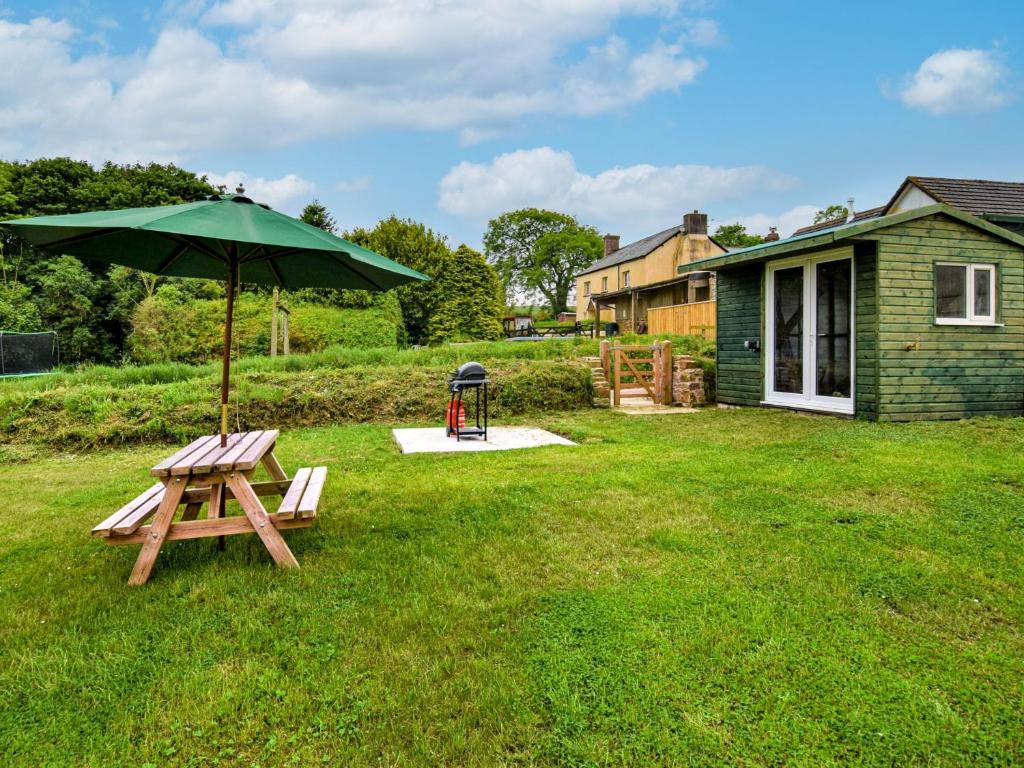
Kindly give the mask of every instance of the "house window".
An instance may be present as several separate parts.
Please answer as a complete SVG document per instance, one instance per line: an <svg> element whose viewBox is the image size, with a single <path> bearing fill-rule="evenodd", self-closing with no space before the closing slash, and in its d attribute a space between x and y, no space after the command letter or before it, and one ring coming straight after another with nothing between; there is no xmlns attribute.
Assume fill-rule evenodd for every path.
<svg viewBox="0 0 1024 768"><path fill-rule="evenodd" d="M602 280L602 292L607 292L608 288L608 277L603 277Z"/></svg>
<svg viewBox="0 0 1024 768"><path fill-rule="evenodd" d="M630 271L627 270L622 273L624 287L630 287L631 284L630 279Z"/></svg>
<svg viewBox="0 0 1024 768"><path fill-rule="evenodd" d="M996 266L989 264L962 264L940 263L935 265L935 315L937 324L994 324L996 313Z"/></svg>
<svg viewBox="0 0 1024 768"><path fill-rule="evenodd" d="M583 292L584 296L590 296L591 294L590 282L585 280L583 287Z"/></svg>

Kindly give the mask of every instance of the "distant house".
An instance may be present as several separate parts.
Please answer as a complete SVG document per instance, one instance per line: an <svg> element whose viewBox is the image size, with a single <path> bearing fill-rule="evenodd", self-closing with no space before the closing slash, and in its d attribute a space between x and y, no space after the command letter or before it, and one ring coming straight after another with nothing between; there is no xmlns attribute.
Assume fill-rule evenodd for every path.
<svg viewBox="0 0 1024 768"><path fill-rule="evenodd" d="M557 321L560 323L574 322L576 319L576 311L564 311L557 314Z"/></svg>
<svg viewBox="0 0 1024 768"><path fill-rule="evenodd" d="M979 217L1019 233L1024 233L1024 183L999 181L932 177L908 176L886 204L881 206L853 214L844 221L848 223L916 209L940 203ZM830 228L843 221L830 220L807 226L796 230L793 237Z"/></svg>
<svg viewBox="0 0 1024 768"><path fill-rule="evenodd" d="M1024 236L1003 226L1018 224L1017 185L1007 185L1005 200L988 196L989 182L964 182L945 186L911 177L880 215L805 229L789 238L746 248L687 265L685 270L711 270L717 273L717 389L719 402L740 405L763 405L852 415L882 421L959 418L982 414L1021 415L1024 404ZM957 206L944 202L918 205L936 194L959 201ZM973 204L985 217L963 210Z"/></svg>
<svg viewBox="0 0 1024 768"><path fill-rule="evenodd" d="M508 336L527 335L533 331L533 319L532 315L514 315L504 317L502 320L504 332Z"/></svg>
<svg viewBox="0 0 1024 768"><path fill-rule="evenodd" d="M686 333L692 330L668 327L682 313L669 311L672 307L714 302L714 278L706 271L689 272L686 265L727 251L707 235L707 215L696 211L684 215L683 223L620 248L618 235L605 235L605 256L576 276L576 320L616 321L622 331L647 329L661 333L673 332ZM712 304L702 308L713 333L714 313ZM653 327L660 323L665 327Z"/></svg>

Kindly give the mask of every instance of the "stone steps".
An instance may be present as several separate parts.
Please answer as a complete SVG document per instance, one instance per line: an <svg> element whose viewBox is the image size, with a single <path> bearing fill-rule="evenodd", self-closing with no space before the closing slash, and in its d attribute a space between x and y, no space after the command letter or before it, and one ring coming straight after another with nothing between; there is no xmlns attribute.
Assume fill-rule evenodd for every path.
<svg viewBox="0 0 1024 768"><path fill-rule="evenodd" d="M583 360L590 367L591 371L593 388L594 392L593 403L594 407L610 407L611 390L610 385L605 374L599 357L588 357Z"/></svg>

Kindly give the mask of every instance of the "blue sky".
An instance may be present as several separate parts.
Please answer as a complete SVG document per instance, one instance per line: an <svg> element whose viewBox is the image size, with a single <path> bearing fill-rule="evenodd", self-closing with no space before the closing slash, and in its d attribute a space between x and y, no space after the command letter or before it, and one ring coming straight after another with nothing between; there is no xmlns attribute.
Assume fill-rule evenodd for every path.
<svg viewBox="0 0 1024 768"><path fill-rule="evenodd" d="M164 3L32 0L0 3L0 71L14 75L0 78L0 156L14 160L61 153L91 161L173 161L231 185L243 180L252 194L291 214L317 196L344 226L369 225L391 213L422 220L452 240L478 246L488 217L527 204L563 210L629 241L680 222L684 211L701 208L718 224L741 220L757 232L777 224L784 236L811 217L815 208L853 196L859 209L883 203L907 174L1024 180L1022 87L1024 2L819 3L656 0L389 0L174 0Z"/></svg>

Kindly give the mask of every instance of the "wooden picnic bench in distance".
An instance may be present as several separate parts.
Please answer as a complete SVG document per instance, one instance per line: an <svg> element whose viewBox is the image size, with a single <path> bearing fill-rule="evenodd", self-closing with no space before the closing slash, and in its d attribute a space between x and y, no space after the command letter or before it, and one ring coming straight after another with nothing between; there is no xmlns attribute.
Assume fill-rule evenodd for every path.
<svg viewBox="0 0 1024 768"><path fill-rule="evenodd" d="M217 435L199 438L152 468L150 473L160 480L95 527L91 535L103 538L109 544L141 544L142 548L128 583L139 586L148 580L160 549L165 541L217 537L222 548L224 536L248 533L257 533L278 567L299 567L297 562L280 533L284 529L307 527L313 524L327 473L326 467L300 468L291 481L273 454L279 433L276 429L229 434L225 448ZM260 499L266 496L283 496L277 512L268 513ZM232 499L237 501L245 515L225 517L225 504ZM261 464L273 479L265 482L251 482L251 478ZM207 518L198 519L204 503L208 506ZM183 510L178 523L173 520L181 505Z"/></svg>

